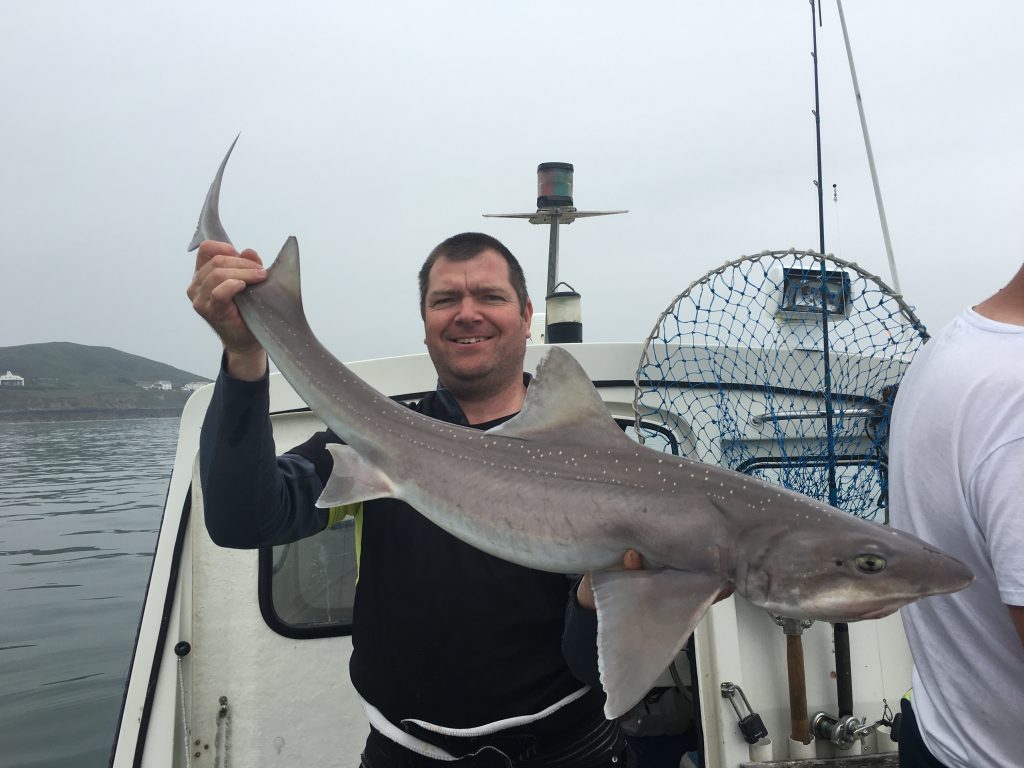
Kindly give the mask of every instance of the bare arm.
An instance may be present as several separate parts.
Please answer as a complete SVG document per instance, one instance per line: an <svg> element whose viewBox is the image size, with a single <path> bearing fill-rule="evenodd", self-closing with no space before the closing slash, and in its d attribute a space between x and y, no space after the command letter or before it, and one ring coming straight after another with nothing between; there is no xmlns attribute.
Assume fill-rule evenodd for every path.
<svg viewBox="0 0 1024 768"><path fill-rule="evenodd" d="M225 368L232 377L246 381L256 381L262 378L267 369L267 355L245 324L234 302L234 297L249 285L263 281L267 274L257 253L248 249L239 254L231 244L208 240L202 242L197 253L195 271L187 293L196 312L205 319L221 339L225 350Z"/></svg>
<svg viewBox="0 0 1024 768"><path fill-rule="evenodd" d="M1010 616L1022 645L1022 649L1024 649L1024 606L1007 606Z"/></svg>

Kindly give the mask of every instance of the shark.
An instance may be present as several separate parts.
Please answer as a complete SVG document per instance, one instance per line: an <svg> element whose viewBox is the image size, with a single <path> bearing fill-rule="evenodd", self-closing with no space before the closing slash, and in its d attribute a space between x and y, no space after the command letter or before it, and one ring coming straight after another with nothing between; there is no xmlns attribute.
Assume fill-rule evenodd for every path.
<svg viewBox="0 0 1024 768"><path fill-rule="evenodd" d="M492 555L531 568L567 574L591 573L597 613L598 664L609 720L623 715L645 696L678 653L722 590L730 587L752 603L782 617L839 622L881 618L913 600L966 588L975 578L966 565L908 533L856 517L801 494L733 470L649 449L630 439L613 420L589 377L569 351L552 346L539 364L520 414L485 433L434 420L391 400L364 382L320 343L307 322L302 302L298 240L289 236L263 282L248 287L234 299L245 322L298 395L346 443L330 446L334 468L317 505L332 506L389 497L401 499L456 537ZM226 155L207 194L192 247L209 238L229 242L219 218L218 202ZM623 570L622 559L629 548L642 554L643 570Z"/></svg>

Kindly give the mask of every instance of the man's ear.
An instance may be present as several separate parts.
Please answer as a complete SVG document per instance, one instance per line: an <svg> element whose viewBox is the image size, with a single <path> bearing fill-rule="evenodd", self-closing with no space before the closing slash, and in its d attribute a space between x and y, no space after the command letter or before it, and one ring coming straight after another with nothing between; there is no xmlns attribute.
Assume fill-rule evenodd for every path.
<svg viewBox="0 0 1024 768"><path fill-rule="evenodd" d="M530 336L530 330L533 314L533 308L532 301L528 298L522 314L526 327L527 335L528 339Z"/></svg>

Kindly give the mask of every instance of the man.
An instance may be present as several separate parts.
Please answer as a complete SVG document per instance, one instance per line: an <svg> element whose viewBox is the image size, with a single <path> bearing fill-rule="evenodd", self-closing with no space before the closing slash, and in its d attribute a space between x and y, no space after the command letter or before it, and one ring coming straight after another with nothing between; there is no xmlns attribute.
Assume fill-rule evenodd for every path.
<svg viewBox="0 0 1024 768"><path fill-rule="evenodd" d="M971 587L955 594L921 600L901 609L914 663L912 697L903 701L904 716L899 739L900 765L909 768L944 766L948 768L1009 768L1023 764L1019 729L1024 711L1024 496L1020 493L1024 477L1024 266L1004 289L972 309L967 309L920 351L903 379L894 405L890 442L891 467L890 490L892 522L965 562L978 577Z"/></svg>
<svg viewBox="0 0 1024 768"><path fill-rule="evenodd" d="M470 547L435 526L402 501L383 498L344 512L361 515L361 552L354 610L350 678L364 700L372 728L361 760L366 767L441 765L431 757L439 748L471 765L558 765L567 768L612 765L624 756L624 738L617 723L604 721L600 687L587 688L569 669L562 648L581 657L572 666L583 679L593 680L594 616L568 597L566 577L510 564ZM214 542L226 547L254 547L285 543L321 531L338 516L313 506L332 468L326 444L340 441L331 431L320 433L281 457L275 457L267 410L267 355L245 325L232 299L239 291L266 278L255 251L236 252L229 244L206 241L200 247L189 295L197 312L209 322L224 343L223 365L203 428L199 458L207 527ZM504 245L485 234L467 233L444 240L428 257L418 277L426 344L440 384L415 407L421 414L486 430L521 410L529 378L522 370L533 311L520 265ZM594 609L587 580L579 588L580 601ZM625 567L639 567L639 555L626 553ZM502 722L516 717L514 728Z"/></svg>

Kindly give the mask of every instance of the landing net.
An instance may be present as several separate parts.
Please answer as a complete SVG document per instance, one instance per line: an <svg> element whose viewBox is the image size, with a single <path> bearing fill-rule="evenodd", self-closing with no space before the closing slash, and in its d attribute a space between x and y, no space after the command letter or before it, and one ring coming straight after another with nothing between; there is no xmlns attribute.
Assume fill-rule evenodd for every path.
<svg viewBox="0 0 1024 768"><path fill-rule="evenodd" d="M892 398L907 364L929 336L911 308L882 281L852 263L809 251L768 251L729 262L694 282L663 311L647 340L635 378L636 434L648 445L741 471L814 497L860 517L887 521L887 435Z"/></svg>

